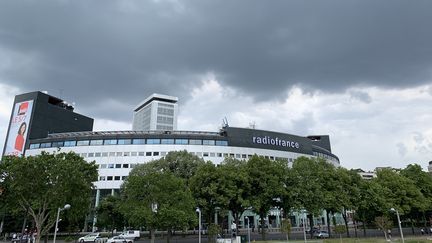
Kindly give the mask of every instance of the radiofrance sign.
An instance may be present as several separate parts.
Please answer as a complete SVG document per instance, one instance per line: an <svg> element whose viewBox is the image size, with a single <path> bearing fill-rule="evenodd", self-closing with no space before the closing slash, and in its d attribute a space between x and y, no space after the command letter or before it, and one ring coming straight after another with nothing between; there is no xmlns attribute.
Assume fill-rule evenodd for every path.
<svg viewBox="0 0 432 243"><path fill-rule="evenodd" d="M31 116L33 104L33 100L28 100L30 101L25 101L15 104L13 111L8 134L5 148L4 155L22 156L24 152L25 148L26 141L28 136L28 132L29 124Z"/></svg>
<svg viewBox="0 0 432 243"><path fill-rule="evenodd" d="M261 136L254 136L252 139L253 143L258 144L271 145L285 147L299 149L300 146L298 142L290 141L278 138L279 137L273 138L269 136L259 137Z"/></svg>

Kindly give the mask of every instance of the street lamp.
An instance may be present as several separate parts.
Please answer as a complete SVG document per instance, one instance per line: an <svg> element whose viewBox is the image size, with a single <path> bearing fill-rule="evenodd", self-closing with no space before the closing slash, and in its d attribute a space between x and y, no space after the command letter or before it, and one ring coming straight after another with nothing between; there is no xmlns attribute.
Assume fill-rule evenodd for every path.
<svg viewBox="0 0 432 243"><path fill-rule="evenodd" d="M56 236L58 227L59 217L61 211L70 209L71 205L69 204L65 204L63 208L58 208L58 210L56 220L54 235L53 242L54 243L56 242Z"/></svg>
<svg viewBox="0 0 432 243"><path fill-rule="evenodd" d="M307 242L306 231L306 210L303 210L301 211L303 215L302 221L303 219L303 227L304 241L305 243Z"/></svg>
<svg viewBox="0 0 432 243"><path fill-rule="evenodd" d="M394 209L396 208L391 208L390 211L395 212L396 212L397 219L399 228L402 241L402 243L404 243L404 238L402 229L401 224L400 218L398 210Z"/></svg>
<svg viewBox="0 0 432 243"><path fill-rule="evenodd" d="M197 213L198 211L199 217L199 243L201 243L201 211L198 207L196 210Z"/></svg>
<svg viewBox="0 0 432 243"><path fill-rule="evenodd" d="M249 223L250 220L248 216L247 215L245 219L247 220L247 224L248 236L248 243L250 243L250 221Z"/></svg>

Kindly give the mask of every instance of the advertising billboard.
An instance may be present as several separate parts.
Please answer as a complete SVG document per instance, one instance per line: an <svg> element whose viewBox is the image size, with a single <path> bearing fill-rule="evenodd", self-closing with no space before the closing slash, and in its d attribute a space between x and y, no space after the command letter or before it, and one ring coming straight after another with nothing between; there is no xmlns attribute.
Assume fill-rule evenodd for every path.
<svg viewBox="0 0 432 243"><path fill-rule="evenodd" d="M30 101L26 101L20 102L15 104L13 111L7 138L5 150L4 155L22 156L24 153L26 141L28 136L29 124L32 112L33 104L33 100L28 100Z"/></svg>

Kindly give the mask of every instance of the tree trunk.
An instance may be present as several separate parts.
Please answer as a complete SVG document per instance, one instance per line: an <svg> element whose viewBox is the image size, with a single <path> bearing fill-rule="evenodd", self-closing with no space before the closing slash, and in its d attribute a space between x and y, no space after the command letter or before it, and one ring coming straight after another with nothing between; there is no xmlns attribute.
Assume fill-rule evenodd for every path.
<svg viewBox="0 0 432 243"><path fill-rule="evenodd" d="M173 230L169 229L167 231L167 243L170 243L171 235L172 235L172 231Z"/></svg>
<svg viewBox="0 0 432 243"><path fill-rule="evenodd" d="M363 219L362 224L363 222L362 226L363 230L363 236L366 237L366 219Z"/></svg>
<svg viewBox="0 0 432 243"><path fill-rule="evenodd" d="M150 231L151 241L149 242L154 243L155 243L155 229L150 229Z"/></svg>
<svg viewBox="0 0 432 243"><path fill-rule="evenodd" d="M327 225L329 237L331 237L332 233L331 232L330 219L330 215L329 217L330 212L326 210Z"/></svg>
<svg viewBox="0 0 432 243"><path fill-rule="evenodd" d="M266 236L265 221L264 217L266 216L266 213L261 212L260 214L261 222L261 230L262 240L265 241L266 241Z"/></svg>
<svg viewBox="0 0 432 243"><path fill-rule="evenodd" d="M413 218L410 218L412 233L414 235L415 235L414 224L413 220L411 219Z"/></svg>
<svg viewBox="0 0 432 243"><path fill-rule="evenodd" d="M350 238L350 235L348 225L346 213L345 209L344 211L343 209L342 214L345 224L347 235L348 238Z"/></svg>
<svg viewBox="0 0 432 243"><path fill-rule="evenodd" d="M312 230L314 225L313 222L313 214L308 215L310 216L309 220L310 228L310 234L312 240L313 237L313 230Z"/></svg>

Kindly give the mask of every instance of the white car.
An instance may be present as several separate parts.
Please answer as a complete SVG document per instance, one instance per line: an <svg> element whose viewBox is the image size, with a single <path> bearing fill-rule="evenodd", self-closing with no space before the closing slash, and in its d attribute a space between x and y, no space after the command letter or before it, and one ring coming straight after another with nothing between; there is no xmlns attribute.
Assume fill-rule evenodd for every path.
<svg viewBox="0 0 432 243"><path fill-rule="evenodd" d="M100 233L91 233L87 235L79 238L78 240L80 243L89 242L96 242L99 237L100 237Z"/></svg>
<svg viewBox="0 0 432 243"><path fill-rule="evenodd" d="M132 239L128 239L122 236L115 236L113 237L108 239L106 243L132 243L135 241Z"/></svg>

